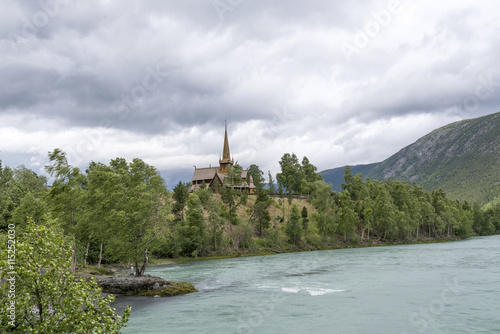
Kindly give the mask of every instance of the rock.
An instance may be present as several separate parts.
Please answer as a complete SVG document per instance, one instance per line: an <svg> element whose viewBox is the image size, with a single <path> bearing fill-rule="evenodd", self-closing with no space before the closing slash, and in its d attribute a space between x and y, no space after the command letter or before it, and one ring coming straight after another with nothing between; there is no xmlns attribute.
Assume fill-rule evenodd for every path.
<svg viewBox="0 0 500 334"><path fill-rule="evenodd" d="M175 296L193 292L197 292L193 285L183 282L170 282L158 277L150 276L101 276L95 276L97 283L102 287L103 292L116 294L135 295L149 296L153 297L157 295L161 297L168 296Z"/></svg>
<svg viewBox="0 0 500 334"><path fill-rule="evenodd" d="M159 295L155 295L154 298L159 298L160 296Z"/></svg>

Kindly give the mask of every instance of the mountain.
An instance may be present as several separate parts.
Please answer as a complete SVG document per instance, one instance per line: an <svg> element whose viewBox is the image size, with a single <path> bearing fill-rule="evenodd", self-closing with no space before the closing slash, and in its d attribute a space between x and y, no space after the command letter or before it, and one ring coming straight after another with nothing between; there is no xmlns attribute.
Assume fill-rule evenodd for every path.
<svg viewBox="0 0 500 334"><path fill-rule="evenodd" d="M500 112L474 119L456 122L437 129L380 163L351 167L355 175L358 171L365 177L378 180L394 179L409 182L415 182L423 186L427 190L431 191L441 188L445 190L450 197L471 202L485 203L500 195ZM321 172L326 182L331 182L335 190L340 188L338 173L343 176L343 167Z"/></svg>
<svg viewBox="0 0 500 334"><path fill-rule="evenodd" d="M320 173L325 181L326 182L332 184L333 191L340 192L342 191L341 185L344 181L344 171L346 166L340 167L323 171ZM362 175L368 175L370 171L374 169L380 163L373 163L369 164L350 166L353 175L360 173Z"/></svg>

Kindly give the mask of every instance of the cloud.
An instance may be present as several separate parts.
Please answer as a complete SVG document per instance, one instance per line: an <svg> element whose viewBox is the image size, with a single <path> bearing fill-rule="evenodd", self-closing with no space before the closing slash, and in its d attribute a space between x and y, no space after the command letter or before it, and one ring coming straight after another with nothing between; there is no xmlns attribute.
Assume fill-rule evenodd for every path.
<svg viewBox="0 0 500 334"><path fill-rule="evenodd" d="M60 147L72 153L75 163L84 167L92 160L107 162L118 156L129 158L140 157L160 169L165 178L180 177L185 181L189 180L193 165L216 164L222 143L223 120L229 120L231 152L245 166L255 162L265 170L279 171L278 161L284 152L294 152L301 157L305 155L321 169L351 164L380 161L434 129L450 122L498 111L500 82L498 19L495 2L486 0L459 0L451 9L448 4L428 1L368 1L361 3L319 0L307 1L196 1L102 1L48 0L39 2L6 1L0 21L0 157L5 162L18 163L23 155L35 168L42 170L47 151ZM346 44L352 52L346 55Z"/></svg>

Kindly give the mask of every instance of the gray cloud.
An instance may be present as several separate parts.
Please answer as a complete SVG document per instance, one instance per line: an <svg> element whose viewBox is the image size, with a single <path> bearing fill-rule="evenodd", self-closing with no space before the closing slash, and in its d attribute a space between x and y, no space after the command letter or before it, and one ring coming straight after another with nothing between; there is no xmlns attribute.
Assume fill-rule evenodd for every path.
<svg viewBox="0 0 500 334"><path fill-rule="evenodd" d="M495 14L496 2L487 0L465 0L455 3L452 10L447 4L424 1L396 1L397 11L392 12L393 1L376 0L359 3L320 0L306 1L226 1L158 1L97 1L53 0L44 2L6 1L0 20L0 156L5 162L12 154L17 162L22 154L37 162L53 147L65 146L80 164L99 159L106 161L119 155L131 158L139 156L153 163L165 174L188 175L193 164L217 163L221 128L225 118L230 121L232 150L243 163L257 163L264 169L276 169L277 162L285 151L307 156L321 168L382 160L432 129L449 122L499 111L500 67L496 58L500 51L499 20ZM351 47L352 54L346 54L345 45Z"/></svg>

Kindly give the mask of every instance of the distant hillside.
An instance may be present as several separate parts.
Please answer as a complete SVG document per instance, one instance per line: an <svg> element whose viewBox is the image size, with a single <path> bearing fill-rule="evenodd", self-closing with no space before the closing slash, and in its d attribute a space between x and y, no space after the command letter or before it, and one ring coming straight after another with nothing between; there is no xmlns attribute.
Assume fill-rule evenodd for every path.
<svg viewBox="0 0 500 334"><path fill-rule="evenodd" d="M332 169L326 170L320 173L323 177L326 183L331 183L333 190L337 192L341 192L342 190L341 184L344 182L344 175L345 165L344 167L340 167ZM353 175L360 173L364 176L365 175L369 175L367 174L380 163L374 163L372 164L360 165L350 166Z"/></svg>
<svg viewBox="0 0 500 334"><path fill-rule="evenodd" d="M364 177L380 180L393 179L418 183L428 190L443 188L451 198L481 203L489 201L500 194L500 112L479 118L453 123L438 129L421 138L414 143L404 148L394 155L380 163L358 166L356 171L361 173ZM336 169L321 172L327 182L335 182L334 189L340 187L337 176L340 172ZM342 175L344 168L340 168ZM353 169L353 175L357 172Z"/></svg>

